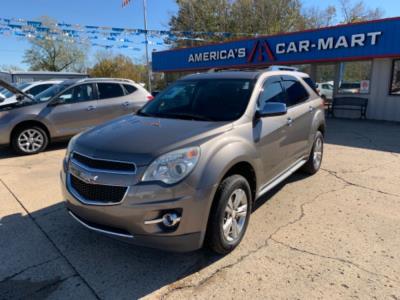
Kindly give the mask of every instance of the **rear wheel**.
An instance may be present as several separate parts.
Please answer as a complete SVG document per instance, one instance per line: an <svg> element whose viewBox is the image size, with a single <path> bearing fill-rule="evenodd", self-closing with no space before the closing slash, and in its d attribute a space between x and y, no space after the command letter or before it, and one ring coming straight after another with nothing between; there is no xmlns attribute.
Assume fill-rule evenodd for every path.
<svg viewBox="0 0 400 300"><path fill-rule="evenodd" d="M12 137L11 143L14 150L19 154L23 155L34 154L38 153L42 151L47 147L49 139L45 131L41 128L37 126L28 126L16 130Z"/></svg>
<svg viewBox="0 0 400 300"><path fill-rule="evenodd" d="M324 141L322 133L319 131L317 131L311 153L307 162L306 163L302 168L303 171L311 175L316 173L320 168L322 162L324 145Z"/></svg>
<svg viewBox="0 0 400 300"><path fill-rule="evenodd" d="M206 241L210 248L214 251L221 254L227 254L237 247L237 246L241 241L246 231L251 212L252 200L250 187L246 179L239 175L232 175L224 180L219 186L215 201L211 212L208 227Z"/></svg>

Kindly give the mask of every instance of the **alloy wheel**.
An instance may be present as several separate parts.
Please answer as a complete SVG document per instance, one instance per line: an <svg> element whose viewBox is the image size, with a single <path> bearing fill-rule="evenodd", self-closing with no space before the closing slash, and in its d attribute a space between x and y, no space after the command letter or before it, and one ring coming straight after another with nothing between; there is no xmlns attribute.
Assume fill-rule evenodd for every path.
<svg viewBox="0 0 400 300"><path fill-rule="evenodd" d="M315 169L319 169L320 166L322 161L323 149L323 142L321 138L322 137L318 137L315 142L313 156L313 161L314 167Z"/></svg>
<svg viewBox="0 0 400 300"><path fill-rule="evenodd" d="M43 133L36 129L32 128L22 131L18 137L18 146L21 150L22 151L26 153L33 153L37 151L42 148L45 142L45 138L43 135Z"/></svg>
<svg viewBox="0 0 400 300"><path fill-rule="evenodd" d="M223 233L225 238L229 243L233 243L239 239L246 223L248 203L248 197L243 189L236 189L230 196L225 209L223 223Z"/></svg>

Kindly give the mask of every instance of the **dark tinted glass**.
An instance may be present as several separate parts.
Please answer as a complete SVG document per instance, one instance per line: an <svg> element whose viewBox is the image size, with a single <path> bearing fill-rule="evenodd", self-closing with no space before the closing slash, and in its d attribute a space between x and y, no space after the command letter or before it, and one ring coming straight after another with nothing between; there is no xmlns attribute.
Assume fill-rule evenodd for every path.
<svg viewBox="0 0 400 300"><path fill-rule="evenodd" d="M198 80L182 81L178 82L161 93L152 101L147 104L138 114L145 115L169 118L217 121L230 121L235 120L242 116L248 104L253 87L252 81L247 79L206 79L202 80Z"/></svg>
<svg viewBox="0 0 400 300"><path fill-rule="evenodd" d="M98 83L99 97L99 99L103 99L119 97L125 96L121 85L117 84L107 83Z"/></svg>
<svg viewBox="0 0 400 300"><path fill-rule="evenodd" d="M131 94L135 92L137 89L137 88L131 85L126 85L128 84L124 85L125 91L126 89L127 94Z"/></svg>
<svg viewBox="0 0 400 300"><path fill-rule="evenodd" d="M391 84L390 93L392 95L400 95L400 60L397 60L393 61L393 68Z"/></svg>
<svg viewBox="0 0 400 300"><path fill-rule="evenodd" d="M289 107L300 103L305 101L309 96L307 92L301 83L297 81L283 81L283 84L286 90L287 96L288 97L287 102L287 106Z"/></svg>
<svg viewBox="0 0 400 300"><path fill-rule="evenodd" d="M53 85L51 84L41 84L43 85L38 85L32 88L25 92L28 94L35 96L51 87Z"/></svg>
<svg viewBox="0 0 400 300"><path fill-rule="evenodd" d="M286 103L285 94L280 82L274 82L272 83L266 83L260 96L259 101L259 109L261 109L262 110L266 102L275 102Z"/></svg>
<svg viewBox="0 0 400 300"><path fill-rule="evenodd" d="M317 86L311 78L307 77L305 78L303 78L303 79L311 89L312 89L317 93L318 93L317 90Z"/></svg>
<svg viewBox="0 0 400 300"><path fill-rule="evenodd" d="M41 102L50 100L52 98L70 86L75 83L72 81L66 81L66 82L59 84L54 85L48 89L40 93L36 96L35 97L36 100Z"/></svg>

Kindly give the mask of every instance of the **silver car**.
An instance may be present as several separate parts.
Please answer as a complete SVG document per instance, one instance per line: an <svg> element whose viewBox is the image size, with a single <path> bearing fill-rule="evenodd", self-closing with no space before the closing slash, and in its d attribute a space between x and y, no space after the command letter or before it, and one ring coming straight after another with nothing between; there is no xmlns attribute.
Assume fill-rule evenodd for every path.
<svg viewBox="0 0 400 300"><path fill-rule="evenodd" d="M318 171L322 161L325 126L323 103L308 75L297 72L272 69L268 71L229 71L191 75L179 80L138 111L137 115L128 115L85 132L70 141L61 174L63 192L70 215L81 224L94 231L142 245L177 251L188 251L199 249L205 242L216 252L227 253L233 250L242 240L248 224L254 201L299 169L312 174Z"/></svg>
<svg viewBox="0 0 400 300"><path fill-rule="evenodd" d="M50 88L35 96L29 95L18 89L4 82L0 82L0 85L15 94L18 102L5 105L0 107L0 145L10 145L18 154L33 154L43 151L51 141L70 137L82 131L123 115L135 112L147 102L153 98L142 86L130 80L118 79L106 79L92 78L94 79L67 80Z"/></svg>

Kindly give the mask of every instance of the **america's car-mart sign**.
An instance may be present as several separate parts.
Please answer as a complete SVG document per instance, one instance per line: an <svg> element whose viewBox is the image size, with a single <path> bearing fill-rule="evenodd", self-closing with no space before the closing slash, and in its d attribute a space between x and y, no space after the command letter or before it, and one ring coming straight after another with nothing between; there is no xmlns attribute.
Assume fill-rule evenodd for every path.
<svg viewBox="0 0 400 300"><path fill-rule="evenodd" d="M397 35L400 31L400 17L326 28L316 30L240 40L191 48L185 48L153 53L153 71L172 71L195 70L213 68L246 67L275 64L297 64L309 62L324 62L340 60L363 59L377 57L387 57L400 56L400 39Z"/></svg>

